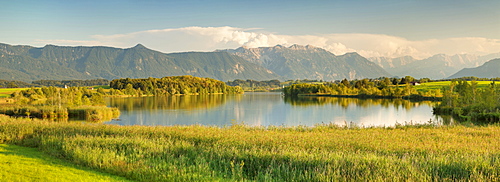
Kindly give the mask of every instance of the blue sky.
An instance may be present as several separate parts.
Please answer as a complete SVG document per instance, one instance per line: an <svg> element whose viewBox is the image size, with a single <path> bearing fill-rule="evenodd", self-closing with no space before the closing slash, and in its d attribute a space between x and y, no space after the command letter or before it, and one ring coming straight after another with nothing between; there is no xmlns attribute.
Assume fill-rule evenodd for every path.
<svg viewBox="0 0 500 182"><path fill-rule="evenodd" d="M450 54L459 53L470 53L485 54L500 51L500 1L496 0L473 1L455 0L447 0L435 1L431 0L361 1L265 1L261 0L245 1L211 1L205 0L183 1L119 1L115 0L105 1L88 0L84 1L56 0L34 1L19 1L0 1L0 22L3 26L0 30L0 42L11 44L20 44L42 46L46 44L67 45L103 45L121 47L130 47L137 43L141 43L148 47L164 52L199 50L204 51L221 48L235 48L242 45L251 46L271 46L275 43L282 44L290 44L294 43L315 45L340 54L344 52L355 51L362 52L368 56L397 56L414 54L423 57L439 52L429 52L430 48L425 49L423 44L438 40L442 43L430 45L436 47L443 46L445 41L449 44L467 44L466 38L476 46L482 46L482 50L467 50L468 46L457 47L453 50L441 50L442 53ZM365 38L369 45L375 45L383 39L384 48L372 49L360 45L359 35ZM161 46L165 44L189 42L178 46ZM199 27L195 31L188 27ZM151 31L162 31L163 33L156 32L152 35ZM319 39L328 39L319 43Z"/></svg>

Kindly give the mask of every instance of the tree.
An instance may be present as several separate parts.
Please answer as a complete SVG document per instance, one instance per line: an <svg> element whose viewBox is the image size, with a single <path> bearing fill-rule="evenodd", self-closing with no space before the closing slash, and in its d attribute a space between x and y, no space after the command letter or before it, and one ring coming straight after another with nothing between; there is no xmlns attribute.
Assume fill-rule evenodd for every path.
<svg viewBox="0 0 500 182"><path fill-rule="evenodd" d="M406 77L402 77L404 78L401 78L400 82L398 83L403 84L409 83L406 79Z"/></svg>
<svg viewBox="0 0 500 182"><path fill-rule="evenodd" d="M128 83L125 88L125 94L130 95L135 95L136 93L135 89L133 88L132 84Z"/></svg>
<svg viewBox="0 0 500 182"><path fill-rule="evenodd" d="M351 86L350 85L349 81L346 79L344 79L341 81L341 85L342 84L347 87Z"/></svg>
<svg viewBox="0 0 500 182"><path fill-rule="evenodd" d="M7 85L7 88L18 88L18 85L16 84L12 81L13 82L9 82Z"/></svg>
<svg viewBox="0 0 500 182"><path fill-rule="evenodd" d="M393 85L397 85L399 82L400 81L396 78L392 78L392 80L391 80Z"/></svg>
<svg viewBox="0 0 500 182"><path fill-rule="evenodd" d="M385 77L383 81L383 83L387 86L391 84L392 83L390 79L386 77Z"/></svg>
<svg viewBox="0 0 500 182"><path fill-rule="evenodd" d="M415 79L413 77L409 76L405 76L406 83L410 83L415 81Z"/></svg>

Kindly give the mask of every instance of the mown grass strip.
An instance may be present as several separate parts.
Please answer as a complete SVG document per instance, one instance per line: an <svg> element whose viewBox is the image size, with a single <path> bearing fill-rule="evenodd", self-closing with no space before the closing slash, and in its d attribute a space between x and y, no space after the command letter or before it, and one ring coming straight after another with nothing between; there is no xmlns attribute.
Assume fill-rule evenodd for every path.
<svg viewBox="0 0 500 182"><path fill-rule="evenodd" d="M120 177L91 170L76 166L68 162L55 158L37 150L38 149L17 146L13 145L0 144L0 170L0 181L4 182L25 181L87 181L91 182L98 181L128 181L126 178Z"/></svg>

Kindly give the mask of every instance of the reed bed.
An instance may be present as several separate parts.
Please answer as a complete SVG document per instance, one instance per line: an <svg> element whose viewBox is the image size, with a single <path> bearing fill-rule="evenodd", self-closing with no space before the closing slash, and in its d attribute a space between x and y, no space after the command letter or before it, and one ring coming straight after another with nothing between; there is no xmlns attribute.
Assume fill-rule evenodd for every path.
<svg viewBox="0 0 500 182"><path fill-rule="evenodd" d="M95 122L104 121L108 121L119 116L120 112L117 108L112 108L104 106L81 106L73 107L65 108L67 107L49 106L31 106L28 105L24 106L4 106L0 108L0 114L3 114L16 117L37 118L41 119L58 120L67 120L68 118L77 119Z"/></svg>
<svg viewBox="0 0 500 182"><path fill-rule="evenodd" d="M500 126L496 125L478 127L474 126L402 126L395 128L345 128L332 125L324 125L313 127L249 127L242 125L226 127L189 126L156 127L146 126L123 126L88 123L67 123L32 120L16 120L6 117L0 117L0 142L38 148L49 154L78 164L139 181L500 181Z"/></svg>
<svg viewBox="0 0 500 182"><path fill-rule="evenodd" d="M3 114L11 116L20 117L26 117L31 118L31 117L43 119L60 118L68 118L68 112L67 108L60 107L54 106L31 106L28 105L24 106L4 106L0 108L0 114Z"/></svg>
<svg viewBox="0 0 500 182"><path fill-rule="evenodd" d="M112 119L117 118L120 114L120 112L118 108L109 107L101 106L79 106L77 107L69 107L68 110L68 116L71 118L82 119L82 120L98 122L101 121L109 121Z"/></svg>

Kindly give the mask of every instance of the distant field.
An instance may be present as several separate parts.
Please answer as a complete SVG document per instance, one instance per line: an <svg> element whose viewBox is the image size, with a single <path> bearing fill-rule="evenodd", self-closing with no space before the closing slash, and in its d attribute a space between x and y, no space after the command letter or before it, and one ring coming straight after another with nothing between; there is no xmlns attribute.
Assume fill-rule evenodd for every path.
<svg viewBox="0 0 500 182"><path fill-rule="evenodd" d="M451 83L451 81L441 81L439 82L433 82L423 83L420 85L415 86L415 87L417 90L418 91L423 91L425 92L431 90L439 89L443 90L443 87L448 87ZM478 88L486 88L493 82L491 81L476 81L478 84ZM496 82L497 85L500 85L500 82ZM469 83L472 81L468 81Z"/></svg>
<svg viewBox="0 0 500 182"><path fill-rule="evenodd" d="M10 97L10 94L14 93L16 91L29 89L27 88L0 88L0 98L3 98Z"/></svg>

